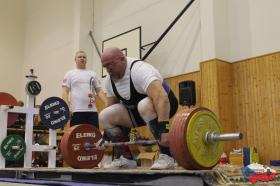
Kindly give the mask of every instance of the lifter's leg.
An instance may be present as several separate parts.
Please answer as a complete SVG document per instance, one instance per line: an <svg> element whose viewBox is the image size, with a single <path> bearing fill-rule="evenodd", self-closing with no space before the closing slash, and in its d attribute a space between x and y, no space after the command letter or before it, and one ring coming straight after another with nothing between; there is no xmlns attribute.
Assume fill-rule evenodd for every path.
<svg viewBox="0 0 280 186"><path fill-rule="evenodd" d="M115 104L111 106L106 108L100 113L99 118L104 130L105 135L113 142L124 142L129 140L129 128L131 128L132 124L130 118L126 109L122 104ZM132 159L132 155L130 151L128 146L119 146L121 147L116 147L117 153L117 157L118 159L121 155L128 159Z"/></svg>

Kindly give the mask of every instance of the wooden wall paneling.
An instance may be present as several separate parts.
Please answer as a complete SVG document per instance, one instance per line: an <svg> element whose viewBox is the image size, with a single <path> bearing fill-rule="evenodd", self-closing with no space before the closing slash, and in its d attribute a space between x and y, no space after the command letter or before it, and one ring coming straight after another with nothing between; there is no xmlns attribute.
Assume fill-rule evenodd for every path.
<svg viewBox="0 0 280 186"><path fill-rule="evenodd" d="M270 129L273 131L274 135L274 145L273 149L279 149L272 154L271 159L275 160L280 159L280 134L279 136L280 128L280 53L275 54L277 55L272 55L270 59L271 63L272 64L270 68L271 74L271 95L272 99L271 104L271 124L273 121L273 124Z"/></svg>
<svg viewBox="0 0 280 186"><path fill-rule="evenodd" d="M261 137L258 133L262 131L262 126L258 124L259 122L258 105L259 93L257 90L258 85L258 81L257 77L259 76L257 72L257 66L252 60L248 60L241 63L234 64L234 77L235 83L234 83L236 91L235 90L234 98L237 122L237 124L244 135L244 139L240 142L242 146L255 146L262 143L263 139ZM254 139L254 136L259 136L259 137ZM260 131L257 129L261 129Z"/></svg>
<svg viewBox="0 0 280 186"><path fill-rule="evenodd" d="M236 123L233 111L233 79L232 68L232 64L221 60L217 60L217 70L218 100L219 116L219 120L220 122L224 133L232 133L239 132L236 126ZM225 142L225 152L229 153L232 149L236 147L236 141L231 141L229 142Z"/></svg>
<svg viewBox="0 0 280 186"><path fill-rule="evenodd" d="M241 61L233 64L234 82L234 103L235 113L238 128L245 134L245 139L239 142L241 146L256 146L260 156L261 163L268 164L270 159L280 159L280 148L279 136L278 134L280 130L279 123L280 117L279 113L280 97L279 93L280 91L280 53L276 53L270 55L262 56Z"/></svg>
<svg viewBox="0 0 280 186"><path fill-rule="evenodd" d="M249 96L251 105L249 105L250 113L248 113L250 119L248 123L250 125L254 125L253 129L249 130L251 134L248 139L248 145L252 146L256 145L262 148L260 153L262 162L267 164L266 158L264 157L268 157L269 149L271 149L272 143L266 143L270 141L270 136L268 135L264 136L263 134L269 134L269 129L266 127L268 123L269 119L269 114L269 110L267 103L269 104L270 100L265 100L267 93L269 83L266 79L270 72L267 71L266 67L268 64L263 56L262 58L251 59L248 64L250 71L252 79L252 89L250 94L255 96ZM253 122L249 122L253 120Z"/></svg>
<svg viewBox="0 0 280 186"><path fill-rule="evenodd" d="M268 164L270 159L276 159L276 158L280 159L279 152L280 150L278 134L279 132L279 119L278 122L274 118L274 114L275 110L279 112L279 105L275 104L280 97L279 92L280 83L279 79L275 79L280 72L279 67L280 60L277 64L273 59L275 55L267 55L269 56L264 56L256 59L256 64L258 68L259 75L258 78L259 85L258 87L259 99L257 103L257 114L259 118L259 121L258 125L261 126L262 132L258 132L259 135L264 135L263 138L263 157L264 162ZM274 93L274 88L278 86L278 95ZM257 135L254 139L259 137Z"/></svg>
<svg viewBox="0 0 280 186"><path fill-rule="evenodd" d="M247 129L245 124L246 118L246 111L245 104L248 104L247 98L245 96L246 85L245 81L246 79L246 75L244 69L244 64L240 64L240 65L233 64L233 112L238 130L244 134L244 136L243 140L238 142L239 146L243 146L243 144L247 144Z"/></svg>
<svg viewBox="0 0 280 186"><path fill-rule="evenodd" d="M217 63L216 59L214 59L200 64L201 74L201 106L204 107L208 108L214 112L217 116L219 119L219 111L218 92L218 79L217 73L218 75Z"/></svg>
<svg viewBox="0 0 280 186"><path fill-rule="evenodd" d="M279 161L280 157L280 135L279 137L280 128L280 63L280 53L277 53L277 55L272 55L270 59L271 63L272 64L270 68L271 74L271 81L270 79L271 85L271 109L271 116L270 129L273 131L274 141L273 140L274 145L273 149L274 153L272 153L271 159L275 160L278 159ZM279 149L279 150L275 151L274 150L275 148Z"/></svg>
<svg viewBox="0 0 280 186"><path fill-rule="evenodd" d="M233 94L233 81L232 64L218 59L214 59L206 62L201 63L201 105L210 109L216 114L219 121L222 129L224 133L240 132L236 126L236 121L234 115L235 115L234 111ZM238 143L234 142L225 142L225 147L224 152L229 153L234 147L235 149Z"/></svg>

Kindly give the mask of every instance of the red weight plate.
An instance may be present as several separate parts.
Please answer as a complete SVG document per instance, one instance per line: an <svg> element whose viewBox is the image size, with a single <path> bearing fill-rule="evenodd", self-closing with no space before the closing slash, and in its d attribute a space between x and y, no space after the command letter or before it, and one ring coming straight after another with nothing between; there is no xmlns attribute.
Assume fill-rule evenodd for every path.
<svg viewBox="0 0 280 186"><path fill-rule="evenodd" d="M10 127L17 121L19 114L17 113L8 113L8 117L7 126Z"/></svg>
<svg viewBox="0 0 280 186"><path fill-rule="evenodd" d="M191 118L197 112L202 111L213 112L209 110L210 109L200 107L202 108L197 108L191 111L186 109L183 110L177 113L174 118L171 127L169 134L170 142L169 140L170 146L169 144L170 148L172 154L174 158L178 163L181 166L186 169L194 170L195 169L209 169L213 167L204 167L198 164L194 158L192 156L190 152L187 144L185 140L186 140L187 128Z"/></svg>
<svg viewBox="0 0 280 186"><path fill-rule="evenodd" d="M0 92L0 105L6 105L17 106L18 104L17 100L10 94L4 92Z"/></svg>
<svg viewBox="0 0 280 186"><path fill-rule="evenodd" d="M104 150L99 150L95 148L86 149L84 144L93 144L98 142L102 137L102 135L98 129L91 125L87 124L82 124L80 125L76 125L66 130L61 140L61 144L60 144L62 156L63 158L71 167L76 168L83 169L96 167L98 164L102 159L104 154Z"/></svg>
<svg viewBox="0 0 280 186"><path fill-rule="evenodd" d="M19 104L18 102L11 94L3 92L0 92L0 105L5 105L18 106ZM13 125L17 119L19 114L17 113L9 113L8 116L7 126L9 127Z"/></svg>
<svg viewBox="0 0 280 186"><path fill-rule="evenodd" d="M189 114L189 110L185 110L185 109L176 114L171 125L171 127L169 133L169 140L170 138L169 145L170 149L173 156L180 166L181 166L186 169L193 169L190 162L189 162L187 157L188 155L185 149L184 144L185 140L184 131L185 124Z"/></svg>

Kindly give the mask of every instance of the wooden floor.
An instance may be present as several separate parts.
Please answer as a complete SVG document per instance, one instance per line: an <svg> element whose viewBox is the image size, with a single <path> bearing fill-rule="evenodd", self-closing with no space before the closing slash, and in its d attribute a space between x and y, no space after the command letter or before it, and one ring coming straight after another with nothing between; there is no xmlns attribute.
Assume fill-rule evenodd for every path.
<svg viewBox="0 0 280 186"><path fill-rule="evenodd" d="M30 186L33 184L28 184L18 183L14 183L4 182L0 182L0 186ZM41 185L37 185L35 186L39 186Z"/></svg>
<svg viewBox="0 0 280 186"><path fill-rule="evenodd" d="M158 173L167 174L172 173L170 174L179 173L191 173L197 174L205 172L209 172L209 170L187 170L180 167L176 168L177 169L163 170L150 170L149 168L139 167L136 169L120 169L116 170L110 169L97 168L87 169L76 169L68 167L46 168L48 167L40 167L38 168L6 168L0 169L0 171L11 171L38 172L44 172L71 173L78 173L76 172L83 173L94 173L92 172L101 173L117 173L115 172L122 174L122 173L129 174L138 174L136 173L142 174L149 173L147 174L154 173Z"/></svg>
<svg viewBox="0 0 280 186"><path fill-rule="evenodd" d="M164 186L175 185L173 186L198 185L204 186L211 185L252 185L244 179L241 170L239 166L225 165L218 165L211 170L186 170L182 168L177 168L173 170L151 170L147 168L138 167L137 169L129 169L111 170L99 168L87 169L59 168L45 168L41 167L37 168L10 168L0 169L0 186L5 185L9 186L11 185L30 186L26 183L32 183L32 185L47 185L48 182L53 182L49 185L54 185L54 182L60 185L76 185L78 186L82 184L105 185L139 185L144 186L148 185L159 186ZM280 178L278 175L275 180L267 182L258 182L254 185L280 185ZM273 167L277 172L280 176L280 167ZM26 180L26 182L20 183L11 183L14 182L18 182L18 180ZM45 182L45 184L41 182Z"/></svg>
<svg viewBox="0 0 280 186"><path fill-rule="evenodd" d="M66 182L91 183L95 184L122 185L155 185L166 186L172 185L174 182L176 186L185 185L188 183L187 185L204 185L204 179L205 175L210 175L211 171L199 171L187 170L179 168L172 170L151 170L148 168L126 169L116 170L111 170L99 168L87 169L59 168L10 168L0 169L0 181L6 181L6 179L14 179L27 180L27 184L29 179L31 184L35 180L56 181L57 183ZM42 184L40 181L38 184Z"/></svg>

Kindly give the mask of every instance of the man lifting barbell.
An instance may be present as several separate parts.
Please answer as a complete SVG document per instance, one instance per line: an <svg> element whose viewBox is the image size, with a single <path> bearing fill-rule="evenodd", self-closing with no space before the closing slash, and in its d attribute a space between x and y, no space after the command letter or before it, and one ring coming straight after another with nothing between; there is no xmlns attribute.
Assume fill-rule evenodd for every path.
<svg viewBox="0 0 280 186"><path fill-rule="evenodd" d="M102 143L102 136L99 130L90 125L80 125L74 126L66 130L61 141L61 150L63 158L68 164L74 168L94 168L101 161L104 153L104 148L112 146L116 147L118 156L113 162L105 164L103 167L112 169L129 168L136 168L136 163L133 159L128 147L131 144L159 144L160 150L160 155L151 168L154 169L169 169L174 168L174 157L179 165L187 169L209 169L216 165L223 151L223 141L234 140L238 140L242 138L242 134L238 133L223 134L218 121L214 113L207 108L185 109L177 113L173 120L170 132L168 126L169 122L169 118L173 116L177 110L178 102L176 98L157 70L148 63L130 58L125 57L118 48L109 48L104 51L101 57L102 64L107 70L109 74L105 81L105 86L109 106L100 113L100 119L106 135L113 142L107 143ZM147 123L156 140L130 142L128 139L128 128L145 125L143 124ZM167 146L169 146L173 156L171 154Z"/></svg>
<svg viewBox="0 0 280 186"><path fill-rule="evenodd" d="M108 102L108 107L103 110L100 114L100 120L103 126L105 135L113 142L123 142L128 141L128 128L145 125L147 123L151 132L157 140L159 140L160 155L158 161L157 159L150 169L173 169L175 164L168 147L168 142L169 120L176 112L178 107L178 102L173 92L156 69L151 65L141 60L130 58L125 56L120 49L112 47L112 48L105 49L101 57L102 66L106 69L109 75L105 80L105 86ZM104 165L104 168L110 168L114 169L123 168L136 168L136 163L133 159L128 147L129 146L119 146L117 149L117 157L113 162Z"/></svg>
<svg viewBox="0 0 280 186"><path fill-rule="evenodd" d="M183 109L174 116L168 136L169 140L168 140L171 153L178 165L186 169L210 169L216 165L223 152L223 141L239 140L243 138L241 133L223 133L218 120L215 114L207 108L201 107L196 108L189 108ZM87 124L74 126L66 130L61 140L61 152L64 160L73 168L92 168L97 166L102 159L106 147L117 147L121 150L132 144L143 145L153 145L162 143L160 138L157 140L149 140L137 139L134 141L105 142L100 131L96 128ZM126 158L122 157L109 164L105 164L105 168L130 168L137 167L133 160L129 160ZM186 90L180 87L180 104L189 106L195 104L195 100L189 101L182 91ZM166 155L162 155L164 160L160 160L163 162L167 159ZM122 112L118 114L123 114Z"/></svg>

